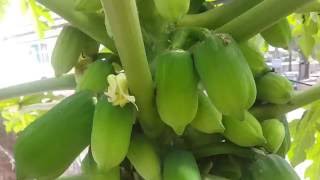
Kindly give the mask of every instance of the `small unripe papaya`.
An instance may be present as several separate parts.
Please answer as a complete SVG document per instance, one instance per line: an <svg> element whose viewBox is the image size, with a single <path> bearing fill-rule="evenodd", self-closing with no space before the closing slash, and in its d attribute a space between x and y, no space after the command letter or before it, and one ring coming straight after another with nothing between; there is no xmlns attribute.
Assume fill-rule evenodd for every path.
<svg viewBox="0 0 320 180"><path fill-rule="evenodd" d="M15 159L16 175L18 180L33 179L55 179L61 175L70 165L74 160L90 143L90 138L94 108L93 95L91 92L83 91L70 96L66 98L46 113L33 122L21 133L19 135L16 142L14 152Z"/></svg>
<svg viewBox="0 0 320 180"><path fill-rule="evenodd" d="M269 72L261 77L256 79L257 93L257 99L268 102L276 104L283 104L288 103L292 96L293 92L293 87L291 82L286 78L280 75L273 72Z"/></svg>
<svg viewBox="0 0 320 180"><path fill-rule="evenodd" d="M58 37L53 50L51 58L51 64L54 70L56 76L60 76L68 72L76 65L81 54L83 50L89 48L88 44L88 40L90 45L93 40L96 46L97 43L88 36L75 27L69 26L64 26Z"/></svg>
<svg viewBox="0 0 320 180"><path fill-rule="evenodd" d="M254 77L258 77L270 71L270 69L266 63L265 64L265 59L262 53L251 43L247 41L248 42L243 42L239 44L239 46L250 68Z"/></svg>
<svg viewBox="0 0 320 180"><path fill-rule="evenodd" d="M288 151L289 151L291 144L291 136L288 122L285 115L283 115L279 117L279 119L283 125L285 129L285 136L283 141L280 147L276 153L276 154L280 155L280 156L285 158Z"/></svg>
<svg viewBox="0 0 320 180"><path fill-rule="evenodd" d="M160 158L157 153L155 148L147 138L140 134L135 134L137 135L134 135L131 141L129 149L127 156L131 163L139 174L141 176L145 179L152 180L161 180L161 165Z"/></svg>
<svg viewBox="0 0 320 180"><path fill-rule="evenodd" d="M179 19L188 12L190 4L190 0L154 0L155 6L160 15L164 18L170 21L176 21Z"/></svg>
<svg viewBox="0 0 320 180"><path fill-rule="evenodd" d="M268 151L273 153L277 152L281 145L284 139L285 135L285 129L283 125L279 120L275 119L270 119L262 122L261 124L264 136L265 137L267 141L265 145L264 146Z"/></svg>
<svg viewBox="0 0 320 180"><path fill-rule="evenodd" d="M112 65L110 61L97 60L88 66L81 78L80 77L79 82L77 85L77 90L79 91L86 90L90 90L95 93L101 93L105 91L108 83L107 82L107 76L113 72Z"/></svg>
<svg viewBox="0 0 320 180"><path fill-rule="evenodd" d="M123 107L117 106L113 106L112 103L108 102L107 97L103 95L98 101L95 110L94 114L92 130L91 139L91 146L92 154L94 159L97 163L99 169L106 172L119 165L123 161L127 154L130 142L132 128L135 117L134 107L129 104Z"/></svg>
<svg viewBox="0 0 320 180"><path fill-rule="evenodd" d="M222 123L222 114L217 109L211 102L209 98L206 96L204 92L200 91L199 90L198 100L199 98L197 114L194 119L191 123L191 126L201 132L210 134L211 133L219 133L223 132L225 128L224 127Z"/></svg>
<svg viewBox="0 0 320 180"><path fill-rule="evenodd" d="M173 50L171 51L167 51L157 56L155 60L157 61L156 78L156 103L158 110L160 116L163 121L172 128L178 135L182 135L186 126L193 120L197 112L198 104L198 94L197 85L198 81L195 70L193 65L193 61L189 52L182 50Z"/></svg>
<svg viewBox="0 0 320 180"><path fill-rule="evenodd" d="M195 159L192 153L184 150L173 150L167 154L164 160L163 180L201 180L200 172Z"/></svg>
<svg viewBox="0 0 320 180"><path fill-rule="evenodd" d="M252 115L248 112L246 110L244 119L241 121L238 119L228 116L224 116L223 119L223 123L226 129L225 130L223 134L227 139L236 144L240 146L247 147L255 146L264 144L266 141L263 135L262 127L261 126L258 120Z"/></svg>
<svg viewBox="0 0 320 180"><path fill-rule="evenodd" d="M213 34L193 47L193 52L196 69L212 103L225 115L233 116L241 120L244 116L244 111L250 108L255 101L256 95L256 88L253 75L240 49L234 40L230 36L223 34Z"/></svg>

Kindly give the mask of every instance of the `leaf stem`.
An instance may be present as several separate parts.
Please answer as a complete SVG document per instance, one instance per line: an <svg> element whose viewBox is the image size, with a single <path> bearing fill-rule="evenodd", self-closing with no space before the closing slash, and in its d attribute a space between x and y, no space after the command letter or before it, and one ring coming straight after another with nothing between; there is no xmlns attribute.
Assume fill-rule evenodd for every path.
<svg viewBox="0 0 320 180"><path fill-rule="evenodd" d="M140 26L136 4L136 0L101 0L105 13L108 17L112 32L121 62L124 68L128 81L130 91L136 98L136 102L139 108L139 119L143 129L147 135L154 137L160 134L163 125L158 115L155 107L153 83L151 73L149 68Z"/></svg>
<svg viewBox="0 0 320 180"><path fill-rule="evenodd" d="M304 106L320 99L320 85L316 85L306 90L299 92L298 92L294 95L289 103L282 105L268 104L264 105L256 106L250 109L250 111L253 115L259 119L266 119L278 117L283 114L287 113L300 107Z"/></svg>
<svg viewBox="0 0 320 180"><path fill-rule="evenodd" d="M299 8L308 3L314 0L280 0L282 1L276 0L264 0L253 8L252 8L231 21L216 30L216 32L227 33L231 34L235 40L241 41L249 39L260 32L274 24L283 17L285 17Z"/></svg>
<svg viewBox="0 0 320 180"><path fill-rule="evenodd" d="M108 35L106 31L106 29L104 25L104 17L97 14L91 13L84 13L80 11L75 10L74 6L75 6L74 1L72 0L36 0L40 3L52 11L56 13L62 17L74 26L78 28L85 33L97 41L101 43L111 50L111 51L116 52L115 49L116 51L113 41Z"/></svg>
<svg viewBox="0 0 320 180"><path fill-rule="evenodd" d="M222 6L220 6L202 13L196 14L192 14L184 16L178 23L178 26L194 26L203 27L211 29L215 29L222 26L223 25L241 14L247 10L253 7L262 1L263 0L234 0Z"/></svg>
<svg viewBox="0 0 320 180"><path fill-rule="evenodd" d="M52 78L40 80L35 81L21 84L12 86L6 88L0 89L0 100L8 99L11 98L19 96L27 95L41 92L59 90L65 90L74 89L76 85L74 77L74 75L67 75L57 78Z"/></svg>

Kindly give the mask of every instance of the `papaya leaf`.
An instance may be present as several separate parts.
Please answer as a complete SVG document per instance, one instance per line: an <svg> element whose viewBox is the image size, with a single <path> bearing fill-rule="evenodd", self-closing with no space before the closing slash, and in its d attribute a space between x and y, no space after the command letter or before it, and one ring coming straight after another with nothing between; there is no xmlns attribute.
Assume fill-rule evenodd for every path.
<svg viewBox="0 0 320 180"><path fill-rule="evenodd" d="M35 22L36 30L40 38L43 38L45 34L45 31L50 29L50 25L54 23L54 21L50 13L50 11L43 6L38 3L34 0L21 0L20 7L21 5L21 10L24 14L25 13L29 10L31 10L33 18L34 18Z"/></svg>
<svg viewBox="0 0 320 180"><path fill-rule="evenodd" d="M7 134L8 133L12 132L17 133L21 131L25 128L44 112L45 111L34 111L27 113L21 113L16 109L18 108L11 108L7 109L4 111L2 111L1 115L4 119L4 123Z"/></svg>
<svg viewBox="0 0 320 180"><path fill-rule="evenodd" d="M6 107L15 105L19 103L20 99L21 98L11 98L13 99L9 99L0 101L0 111L4 108Z"/></svg>
<svg viewBox="0 0 320 180"><path fill-rule="evenodd" d="M301 50L304 56L308 58L312 53L313 49L315 45L315 40L311 33L310 35L309 33L307 33L304 29L304 33L298 38L298 43Z"/></svg>
<svg viewBox="0 0 320 180"><path fill-rule="evenodd" d="M299 124L299 119L294 119L296 120L292 120L289 124L290 134L292 138L295 138L296 134L297 125Z"/></svg>
<svg viewBox="0 0 320 180"><path fill-rule="evenodd" d="M317 135L316 142L307 152L307 158L308 160L312 160L312 164L306 169L305 174L304 173L305 178L310 178L310 180L318 180L320 176L320 155L319 157L320 151L320 134L318 131Z"/></svg>
<svg viewBox="0 0 320 180"><path fill-rule="evenodd" d="M318 124L320 121L320 103L319 101L311 105L310 108L307 112L306 111L302 119L297 123L296 128L294 128L293 135L293 139L290 151L288 152L288 156L290 161L293 166L295 166L307 159L306 154L307 150L313 146L315 141L315 133L317 132L317 128Z"/></svg>
<svg viewBox="0 0 320 180"><path fill-rule="evenodd" d="M17 133L21 131L37 118L53 106L56 103L51 103L63 98L63 96L57 96L50 92L47 93L41 93L35 94L28 96L24 96L11 99L2 101L0 101L0 108L1 116L4 120L3 123L8 133L11 132Z"/></svg>

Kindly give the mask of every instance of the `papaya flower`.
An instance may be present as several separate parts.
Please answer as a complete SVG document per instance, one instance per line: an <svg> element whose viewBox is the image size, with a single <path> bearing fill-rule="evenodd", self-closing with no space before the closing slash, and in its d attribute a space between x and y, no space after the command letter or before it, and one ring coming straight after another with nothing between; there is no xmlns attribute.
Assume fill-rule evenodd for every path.
<svg viewBox="0 0 320 180"><path fill-rule="evenodd" d="M107 80L109 84L107 91L105 94L108 96L108 101L112 103L114 106L118 106L123 107L128 103L133 103L137 109L138 109L135 103L135 97L130 95L129 93L128 84L126 76L123 72L120 73L116 75L112 74L110 74L107 78Z"/></svg>

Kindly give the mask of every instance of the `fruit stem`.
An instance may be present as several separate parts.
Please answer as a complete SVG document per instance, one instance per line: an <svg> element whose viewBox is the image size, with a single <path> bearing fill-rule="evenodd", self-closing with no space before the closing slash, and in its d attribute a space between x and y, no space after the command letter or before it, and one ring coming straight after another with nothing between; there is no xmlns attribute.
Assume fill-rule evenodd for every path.
<svg viewBox="0 0 320 180"><path fill-rule="evenodd" d="M149 68L142 35L136 4L136 0L101 0L105 13L108 18L119 56L127 77L130 91L135 96L137 105L139 109L139 113L138 116L143 129L147 135L155 137L159 134L163 125L159 117L155 108L153 83L151 73Z"/></svg>
<svg viewBox="0 0 320 180"><path fill-rule="evenodd" d="M116 52L115 49L116 51L113 41L108 35L105 29L104 22L104 17L97 14L91 13L84 13L80 11L75 10L75 1L67 0L38 0L36 1L43 5L47 8L56 13L62 17L74 26L78 28L85 33L97 41L101 43L111 50L111 51Z"/></svg>
<svg viewBox="0 0 320 180"><path fill-rule="evenodd" d="M320 99L320 85L316 85L306 90L295 93L291 99L289 103L281 105L269 104L262 105L258 106L254 106L254 107L250 109L250 112L256 117L261 120L266 119L279 117L279 116L289 112L298 108L304 106Z"/></svg>
<svg viewBox="0 0 320 180"><path fill-rule="evenodd" d="M74 75L70 75L66 75L58 78L54 78L44 79L26 83L21 84L8 87L1 89L0 90L0 100L2 100L20 96L32 94L41 92L59 90L71 90L75 88L76 86Z"/></svg>
<svg viewBox="0 0 320 180"><path fill-rule="evenodd" d="M238 16L243 13L247 10L253 7L262 1L263 0L235 0L228 3L217 7L199 14L192 14L184 16L178 23L178 26L194 26L203 27L211 29L215 29L222 26L223 25Z"/></svg>
<svg viewBox="0 0 320 180"><path fill-rule="evenodd" d="M216 30L216 32L227 33L231 34L236 41L242 41L247 40L267 28L274 24L283 17L285 17L299 8L308 3L314 0L281 0L283 1L275 0L265 0L239 16Z"/></svg>

